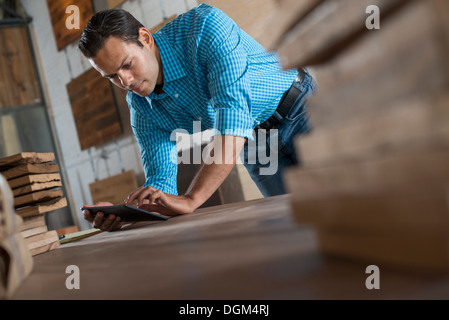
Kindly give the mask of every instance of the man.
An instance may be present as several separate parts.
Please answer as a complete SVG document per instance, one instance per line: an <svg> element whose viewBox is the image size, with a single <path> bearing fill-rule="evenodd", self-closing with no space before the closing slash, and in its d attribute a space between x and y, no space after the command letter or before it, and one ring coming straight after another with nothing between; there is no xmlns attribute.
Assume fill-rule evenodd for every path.
<svg viewBox="0 0 449 320"><path fill-rule="evenodd" d="M214 193L231 171L240 154L244 149L244 164L264 196L270 196L285 193L282 178L282 169L298 163L292 141L293 135L305 133L310 129L305 101L315 89L314 81L304 69L283 71L276 54L270 53L243 31L223 12L206 4L201 5L177 17L153 34L127 12L119 9L105 10L94 15L85 28L78 47L98 72L117 86L128 91L127 100L130 110L132 128L140 148L147 182L128 196L124 203L137 203L138 207L168 215L187 214L199 207ZM214 129L214 136L210 145L214 161L203 165L193 180L187 192L181 196L177 192L177 154L176 143L172 138L172 133L180 129L193 133L195 124L201 121L201 130ZM100 213L93 218L86 210L85 218L102 230L114 230L120 227L120 219L111 215L105 220ZM269 152L276 157L278 168L270 174L261 175L260 171L266 164L261 162L255 151ZM268 130L271 134L254 134ZM262 139L262 144L253 142Z"/></svg>

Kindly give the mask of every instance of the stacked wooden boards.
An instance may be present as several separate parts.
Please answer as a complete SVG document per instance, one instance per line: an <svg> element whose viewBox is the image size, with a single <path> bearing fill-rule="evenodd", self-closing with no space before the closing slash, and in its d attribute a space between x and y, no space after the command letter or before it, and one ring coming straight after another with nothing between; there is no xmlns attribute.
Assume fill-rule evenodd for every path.
<svg viewBox="0 0 449 320"><path fill-rule="evenodd" d="M56 230L48 230L45 220L44 213L52 211L67 206L67 201L61 188L62 184L58 164L54 163L55 157L53 153L22 152L18 154L7 157L0 160L0 173L6 178L11 189L14 197L13 203L16 213L23 218L23 223L20 229L22 235L27 243L28 247L33 255L49 251L59 246L59 240Z"/></svg>
<svg viewBox="0 0 449 320"><path fill-rule="evenodd" d="M316 226L321 248L325 253L365 260L369 264L395 266L407 271L449 272L449 213L448 204L449 168L449 28L449 3L440 0L422 1L309 0L300 2L283 0L267 25L265 46L278 51L284 68L308 66L318 82L319 91L309 102L309 110L314 129L310 134L296 139L296 148L302 159L302 166L289 170L285 176L291 195L295 218L298 223L309 223ZM366 9L372 5L378 6L380 13L380 29L369 29L365 24L372 12ZM271 21L281 21L275 27Z"/></svg>

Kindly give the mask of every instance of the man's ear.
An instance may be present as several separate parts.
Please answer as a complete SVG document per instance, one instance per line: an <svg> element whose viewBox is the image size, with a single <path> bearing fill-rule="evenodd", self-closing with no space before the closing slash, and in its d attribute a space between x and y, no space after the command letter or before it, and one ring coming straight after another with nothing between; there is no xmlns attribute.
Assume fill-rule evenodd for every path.
<svg viewBox="0 0 449 320"><path fill-rule="evenodd" d="M140 28L139 29L139 40L145 47L149 48L153 47L154 41L154 40L150 31L147 29L143 27L142 27Z"/></svg>

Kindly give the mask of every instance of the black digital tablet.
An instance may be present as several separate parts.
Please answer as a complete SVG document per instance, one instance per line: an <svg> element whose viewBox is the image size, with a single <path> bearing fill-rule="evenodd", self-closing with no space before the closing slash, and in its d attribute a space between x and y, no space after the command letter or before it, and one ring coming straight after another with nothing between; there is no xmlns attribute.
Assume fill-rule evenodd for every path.
<svg viewBox="0 0 449 320"><path fill-rule="evenodd" d="M113 214L120 217L122 221L132 222L137 221L167 220L168 217L155 213L140 209L135 207L124 205L116 205L112 206L100 206L86 207L82 207L81 210L89 210L91 214L95 215L98 212L103 212L106 218L109 214Z"/></svg>

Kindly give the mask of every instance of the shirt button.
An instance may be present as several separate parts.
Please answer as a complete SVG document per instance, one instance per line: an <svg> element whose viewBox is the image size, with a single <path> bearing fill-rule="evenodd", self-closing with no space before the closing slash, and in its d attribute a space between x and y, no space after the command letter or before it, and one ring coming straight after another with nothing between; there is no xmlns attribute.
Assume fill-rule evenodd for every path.
<svg viewBox="0 0 449 320"><path fill-rule="evenodd" d="M178 92L177 94L176 92L174 95L175 98L178 98L179 96Z"/></svg>
<svg viewBox="0 0 449 320"><path fill-rule="evenodd" d="M201 115L199 118L198 116L198 120L201 121L202 119Z"/></svg>

